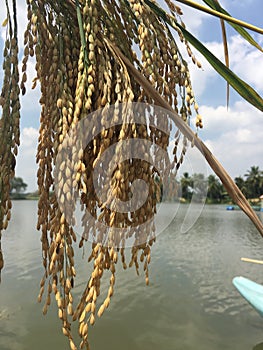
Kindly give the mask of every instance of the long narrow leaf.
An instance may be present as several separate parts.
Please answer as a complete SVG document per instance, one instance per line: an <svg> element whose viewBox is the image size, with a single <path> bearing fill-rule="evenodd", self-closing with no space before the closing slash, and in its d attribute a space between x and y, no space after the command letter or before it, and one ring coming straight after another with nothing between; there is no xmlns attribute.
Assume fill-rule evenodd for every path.
<svg viewBox="0 0 263 350"><path fill-rule="evenodd" d="M183 34L186 40L194 46L207 60L211 65L241 96L251 104L257 108L261 111L263 111L263 100L255 90L240 78L227 67L216 57L196 38L181 25L177 22L174 17L168 14L161 8L155 3L150 0L145 0L145 2L162 20L174 28L179 28Z"/></svg>
<svg viewBox="0 0 263 350"><path fill-rule="evenodd" d="M262 34L263 34L263 29L246 22L242 21L231 16L213 9L202 5L194 1L190 0L176 0L192 8L195 8L202 11L212 15L223 19L229 22L234 23L240 26Z"/></svg>
<svg viewBox="0 0 263 350"><path fill-rule="evenodd" d="M228 68L230 68L229 61L229 55L228 48L227 37L225 23L223 19L220 19L221 28L222 32L222 36L224 49L225 63ZM227 82L226 93L227 107L228 109L229 103L229 83Z"/></svg>
<svg viewBox="0 0 263 350"><path fill-rule="evenodd" d="M262 47L258 44L248 32L241 26L231 22L228 22L240 35L252 45L258 49L263 52L263 51ZM203 0L204 4L205 3L213 9L226 15L231 16L226 10L224 10L216 0Z"/></svg>
<svg viewBox="0 0 263 350"><path fill-rule="evenodd" d="M190 42L207 60L212 66L241 96L251 104L257 108L261 111L263 111L263 100L257 92L227 67L217 58L197 39L194 36L181 26L177 24L180 28L186 40Z"/></svg>

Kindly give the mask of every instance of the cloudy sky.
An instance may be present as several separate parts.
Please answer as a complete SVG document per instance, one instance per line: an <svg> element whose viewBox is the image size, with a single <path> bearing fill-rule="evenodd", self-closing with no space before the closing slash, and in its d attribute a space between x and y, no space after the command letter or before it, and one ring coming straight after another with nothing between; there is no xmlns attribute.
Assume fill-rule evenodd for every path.
<svg viewBox="0 0 263 350"><path fill-rule="evenodd" d="M193 86L204 122L204 129L200 131L199 135L226 169L233 177L244 174L252 165L256 165L263 169L263 114L247 103L232 90L230 94L230 105L228 111L226 107L226 84L213 70L201 55L194 50L197 57L202 64L202 70L190 65ZM35 157L37 144L40 109L38 105L39 90L30 91L29 83L27 95L22 98L21 145L17 163L16 176L21 176L28 185L28 191L37 190L36 179L36 169ZM227 30L229 45L231 69L251 85L259 94L263 97L263 54L257 50L251 47L227 25ZM223 50L219 20L208 15L188 8L178 3L182 7L184 14L184 21L188 30L195 34L218 58L223 59ZM262 0L227 1L225 0L220 2L233 16L263 28L262 11ZM20 42L23 42L23 33L26 23L24 0L18 0L19 34ZM34 63L32 60L29 64L29 82L34 78ZM2 51L6 31L1 27L0 51ZM263 37L258 34L251 33L258 42L263 46ZM1 24L7 15L1 10L0 20ZM0 70L0 87L2 84L3 72ZM2 57L0 57L0 63L2 63Z"/></svg>

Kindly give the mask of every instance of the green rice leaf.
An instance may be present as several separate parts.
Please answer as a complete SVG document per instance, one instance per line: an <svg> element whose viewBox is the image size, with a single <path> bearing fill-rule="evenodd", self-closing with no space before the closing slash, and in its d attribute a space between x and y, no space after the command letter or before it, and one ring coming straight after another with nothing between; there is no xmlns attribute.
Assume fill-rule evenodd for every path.
<svg viewBox="0 0 263 350"><path fill-rule="evenodd" d="M240 78L217 58L197 39L190 33L180 25L177 24L180 28L187 41L193 45L207 60L212 66L241 96L251 104L257 108L261 111L263 111L263 100L259 94L249 85Z"/></svg>
<svg viewBox="0 0 263 350"><path fill-rule="evenodd" d="M263 49L253 38L242 26L234 23L228 22L240 35L252 45L258 49L262 52L263 52ZM226 15L231 16L226 10L224 10L216 0L203 0L203 2L213 9Z"/></svg>
<svg viewBox="0 0 263 350"><path fill-rule="evenodd" d="M249 85L240 78L215 56L196 38L181 25L170 15L164 10L150 0L145 0L145 2L158 16L162 20L174 28L179 28L183 34L186 40L194 46L207 60L211 65L230 85L234 89L246 100L261 111L263 111L263 100L259 94Z"/></svg>

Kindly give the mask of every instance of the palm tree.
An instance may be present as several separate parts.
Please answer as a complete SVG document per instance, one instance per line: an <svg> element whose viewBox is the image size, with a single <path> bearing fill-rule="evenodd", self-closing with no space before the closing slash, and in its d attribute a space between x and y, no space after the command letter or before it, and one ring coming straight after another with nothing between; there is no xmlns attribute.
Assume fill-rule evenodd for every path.
<svg viewBox="0 0 263 350"><path fill-rule="evenodd" d="M190 177L188 172L184 172L183 175L180 180L181 188L181 196L186 200L191 200L192 195L192 191L193 181L191 177Z"/></svg>
<svg viewBox="0 0 263 350"><path fill-rule="evenodd" d="M218 179L213 175L209 175L208 178L208 189L207 196L211 201L220 202L223 196L223 193L224 189L222 185Z"/></svg>
<svg viewBox="0 0 263 350"><path fill-rule="evenodd" d="M194 197L194 200L198 202L202 202L206 199L208 186L207 185L207 180L204 175L205 174L200 173L196 173L192 175L192 189Z"/></svg>
<svg viewBox="0 0 263 350"><path fill-rule="evenodd" d="M144 180L149 179L149 193L153 194L156 185L154 180L158 170L146 159L141 167L137 159L121 162L112 173L112 186L104 202L97 197L92 178L100 155L110 146L121 140L143 138L160 146L168 152L167 138L158 128L136 123L129 125L126 119L109 126L104 112L90 126L90 118L81 130L92 131L92 139L85 149L78 149L78 137L68 142L67 135L70 128L74 130L88 114L99 109L106 110L109 105L114 105L114 121L121 103L146 102L161 106L170 111L174 122L183 135L183 150L178 154L178 142L174 146L174 164L176 171L184 159L187 139L201 150L209 163L221 179L231 196L236 199L263 234L263 227L234 183L206 147L196 136L187 124L192 114L196 115L195 123L198 128L203 126L193 91L187 62L180 52L178 40L183 42L193 62L200 66L192 51L190 44L200 51L218 73L242 96L258 109L263 111L263 100L256 92L219 60L191 33L186 28L181 17L181 9L169 0L165 1L169 8L167 12L153 0L140 1L74 0L57 1L51 0L26 1L28 23L24 37L24 57L22 61L22 79L19 78L18 61L18 37L16 0L12 0L12 11L6 0L7 18L3 25L8 25L4 52L4 79L0 101L4 113L0 121L0 239L2 230L6 228L11 215L10 186L13 177L12 158L17 155L19 143L20 93L26 94L27 64L29 56L36 56L36 78L32 85L41 84L41 120L37 158L39 194L38 227L42 233L41 237L44 272L39 297L40 302L46 286L47 296L43 310L44 315L50 303L51 290L55 293L64 334L68 337L71 349L76 350L69 320L70 315L80 323L81 348L88 348L88 324L94 324L97 297L100 293L101 278L105 269L111 271L110 284L107 296L98 311L100 317L109 304L115 282L115 267L119 254L126 269L124 249L116 249L112 237L115 227L128 227L131 231L139 223L144 223L156 213L156 200L153 195L148 197L145 205L130 214L116 212L112 199L113 193L127 201L130 184L137 176ZM81 195L82 205L97 219L110 228L109 245L105 246L97 242L93 244L90 258L95 266L77 306L73 311L72 291L76 273L74 265L74 252L73 241L77 239L72 226L68 223L64 215L74 207L72 200L76 195L70 190L73 183ZM263 31L234 19L214 0L204 1L211 9L202 7L190 1L183 0L189 5L228 21L239 34L260 50L263 50L242 27L245 26L262 33ZM138 251L144 264L146 283L149 284L148 271L151 246L155 240L153 226L144 230L145 241L132 247L131 264L138 270ZM81 248L87 238L96 235L98 229L83 215L83 226L86 230L79 244ZM58 185L57 197L49 194L54 184ZM0 272L3 262L0 240ZM64 203L71 203L63 211L59 205ZM55 180L54 163L59 163ZM165 168L165 159L159 159ZM178 34L174 38L171 28ZM100 135L96 133L96 127L100 128ZM68 146L63 148L63 141ZM104 235L102 230L97 235ZM67 149L70 153L63 153Z"/></svg>
<svg viewBox="0 0 263 350"><path fill-rule="evenodd" d="M259 198L260 196L263 192L263 173L259 168L259 166L251 166L251 168L249 169L245 175L246 179L246 183L248 188L248 194L250 198Z"/></svg>
<svg viewBox="0 0 263 350"><path fill-rule="evenodd" d="M248 189L247 184L243 177L241 176L239 176L234 179L234 180L236 184L245 196L248 196Z"/></svg>

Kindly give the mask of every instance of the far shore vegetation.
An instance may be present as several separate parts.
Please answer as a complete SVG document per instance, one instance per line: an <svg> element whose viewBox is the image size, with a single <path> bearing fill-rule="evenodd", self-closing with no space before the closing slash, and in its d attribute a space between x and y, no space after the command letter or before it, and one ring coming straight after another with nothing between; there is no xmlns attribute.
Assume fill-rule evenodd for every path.
<svg viewBox="0 0 263 350"><path fill-rule="evenodd" d="M169 202L180 201L183 203L189 203L190 201L199 202L205 202L208 204L232 204L232 202L226 191L217 176L213 175L206 177L201 173L195 173L191 175L186 171L179 179L170 177L167 184L163 186L160 200ZM257 166L252 166L243 176L239 176L234 179L237 185L243 193L249 200L252 205L260 205L260 196L263 195L263 171ZM38 191L32 192L25 192L28 186L21 177L14 177L11 186L11 198L17 200L19 199L34 200L38 199ZM157 178L156 181L160 181Z"/></svg>
<svg viewBox="0 0 263 350"><path fill-rule="evenodd" d="M177 197L183 202L205 202L208 204L233 204L233 203L227 192L218 177L214 175L210 175L206 178L203 173L191 174L184 172L180 179L175 181L174 186L170 185L169 191L165 191L168 193L163 193L164 200L176 200L170 197L176 192L171 189L177 186L179 190L179 194L177 191ZM252 166L243 176L239 176L234 179L237 185L252 205L260 205L260 197L263 193L263 171L257 166Z"/></svg>

